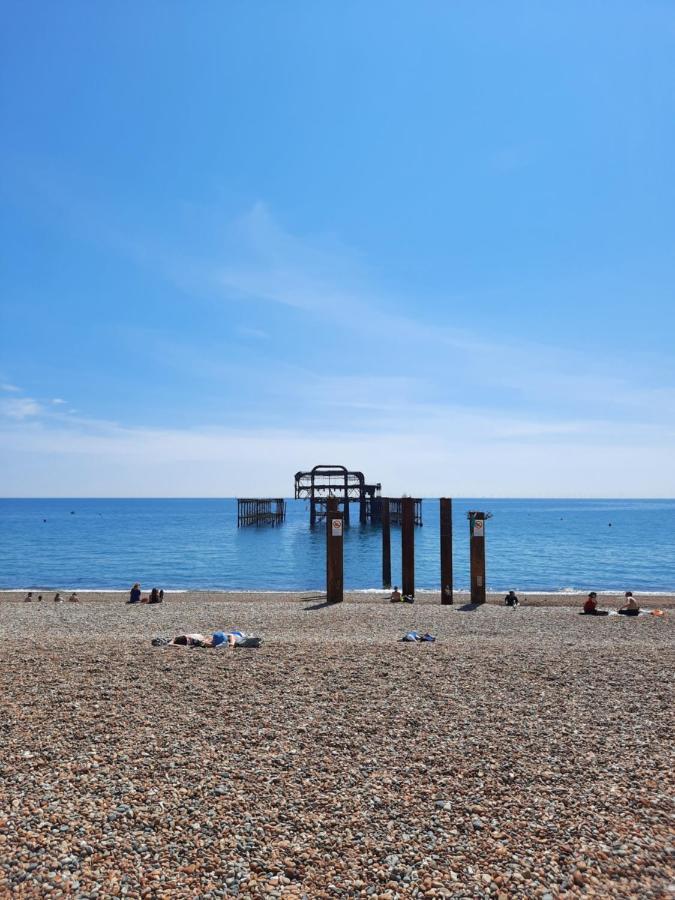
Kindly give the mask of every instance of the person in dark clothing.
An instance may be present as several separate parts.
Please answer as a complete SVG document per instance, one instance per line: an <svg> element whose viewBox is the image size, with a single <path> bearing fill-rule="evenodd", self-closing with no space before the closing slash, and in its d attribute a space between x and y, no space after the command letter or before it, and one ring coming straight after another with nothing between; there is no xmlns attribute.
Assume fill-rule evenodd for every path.
<svg viewBox="0 0 675 900"><path fill-rule="evenodd" d="M510 590L504 599L505 605L515 609L519 604L519 599L513 590Z"/></svg>
<svg viewBox="0 0 675 900"><path fill-rule="evenodd" d="M585 602L582 614L598 616L607 616L609 611L602 611L597 609L597 592L591 592Z"/></svg>
<svg viewBox="0 0 675 900"><path fill-rule="evenodd" d="M141 591L139 583L135 583L132 588L130 592L130 597L127 602L130 604L140 603L141 599Z"/></svg>
<svg viewBox="0 0 675 900"><path fill-rule="evenodd" d="M162 602L162 599L157 588L153 588L147 603L152 604L157 604Z"/></svg>

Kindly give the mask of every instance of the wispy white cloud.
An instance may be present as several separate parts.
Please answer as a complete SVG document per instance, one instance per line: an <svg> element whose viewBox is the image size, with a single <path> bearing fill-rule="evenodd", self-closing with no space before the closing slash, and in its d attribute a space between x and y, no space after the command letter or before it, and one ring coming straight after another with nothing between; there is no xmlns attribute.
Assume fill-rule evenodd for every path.
<svg viewBox="0 0 675 900"><path fill-rule="evenodd" d="M498 496L675 496L675 474L668 462L675 452L675 428L643 427L626 436L614 423L557 423L546 426L524 419L517 421L458 410L443 426L393 422L379 435L329 425L310 431L299 429L130 428L107 422L79 420L28 420L0 426L0 449L7 464L0 473L0 493L8 495L97 493L101 495L218 496L252 493L289 494L293 472L322 459L337 460L379 478L390 493Z"/></svg>
<svg viewBox="0 0 675 900"><path fill-rule="evenodd" d="M39 402L31 398L11 398L0 400L0 414L8 418L20 420L38 416L42 413L43 408Z"/></svg>
<svg viewBox="0 0 675 900"><path fill-rule="evenodd" d="M0 386L1 391L13 393L20 392L20 388L10 383L1 383Z"/></svg>
<svg viewBox="0 0 675 900"><path fill-rule="evenodd" d="M639 366L634 358L630 366L620 365L610 354L598 351L590 358L569 345L533 343L513 334L487 332L480 335L452 326L452 310L458 304L469 304L472 298L449 295L432 323L396 310L411 307L407 298L392 297L376 287L361 258L333 239L300 238L287 232L275 220L268 208L259 202L239 223L241 243L236 245L237 262L224 265L217 276L226 299L248 297L303 311L328 328L369 343L372 360L395 371L402 369L424 378L432 392L444 384L447 390L462 391L469 408L494 393L487 406L508 394L507 402L543 410L573 408L576 416L594 418L599 414L620 413L629 421L658 421L663 415L675 415L675 374L668 365L672 385L654 384L650 366Z"/></svg>
<svg viewBox="0 0 675 900"><path fill-rule="evenodd" d="M53 398L51 401L52 404L58 406L67 404L67 401L61 398Z"/></svg>

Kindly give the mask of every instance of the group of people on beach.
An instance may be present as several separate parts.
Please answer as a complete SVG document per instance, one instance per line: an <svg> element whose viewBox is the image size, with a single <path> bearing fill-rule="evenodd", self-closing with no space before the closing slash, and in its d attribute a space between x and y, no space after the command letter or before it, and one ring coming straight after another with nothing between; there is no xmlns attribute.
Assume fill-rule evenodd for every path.
<svg viewBox="0 0 675 900"><path fill-rule="evenodd" d="M413 604L414 602L414 595L402 595L399 590L398 586L395 585L391 593L390 598L390 603L400 603L398 602Z"/></svg>
<svg viewBox="0 0 675 900"><path fill-rule="evenodd" d="M631 590L625 593L625 602L623 606L616 611L620 615L634 617L640 615L640 607ZM610 614L609 610L598 610L597 592L593 591L589 593L582 610L582 615L607 616ZM505 605L515 609L519 604L519 599L512 589L506 596L504 600Z"/></svg>
<svg viewBox="0 0 675 900"><path fill-rule="evenodd" d="M76 592L72 592L67 602L80 602ZM53 598L53 602L59 603L64 601L64 599L58 591ZM28 592L23 602L32 602L34 599L33 592ZM37 598L35 598L36 602L42 602L43 598L43 594L38 594Z"/></svg>
<svg viewBox="0 0 675 900"><path fill-rule="evenodd" d="M164 590L162 589L152 588L152 589L148 597L143 598L141 588L139 583L135 583L131 589L129 599L126 603L131 604L141 603L150 604L155 604L162 603L164 598Z"/></svg>
<svg viewBox="0 0 675 900"><path fill-rule="evenodd" d="M598 609L597 593L593 591L589 593L588 597L584 604L582 612L583 615L604 616L609 615L609 611ZM640 608L631 590L625 593L625 604L617 611L619 615L632 616L638 616L640 612Z"/></svg>

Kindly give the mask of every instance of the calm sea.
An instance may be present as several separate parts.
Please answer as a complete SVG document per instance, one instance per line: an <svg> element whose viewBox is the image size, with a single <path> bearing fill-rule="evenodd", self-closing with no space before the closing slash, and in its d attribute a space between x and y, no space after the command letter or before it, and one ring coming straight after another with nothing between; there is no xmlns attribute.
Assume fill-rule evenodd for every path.
<svg viewBox="0 0 675 900"><path fill-rule="evenodd" d="M236 528L236 499L204 500L0 500L0 588L28 587L126 589L136 580L144 587L297 590L321 589L324 585L325 541L323 529L310 530L305 501L289 501L287 522L277 528ZM468 587L468 509L479 509L494 513L486 526L488 588L554 591L571 589L675 591L675 501L565 500L454 500L454 565L456 590ZM353 589L378 588L381 582L381 533L377 527L353 524L345 538L345 587ZM423 501L424 526L416 529L416 584L418 588L438 588L439 549L438 500ZM392 527L392 575L400 583L400 529Z"/></svg>

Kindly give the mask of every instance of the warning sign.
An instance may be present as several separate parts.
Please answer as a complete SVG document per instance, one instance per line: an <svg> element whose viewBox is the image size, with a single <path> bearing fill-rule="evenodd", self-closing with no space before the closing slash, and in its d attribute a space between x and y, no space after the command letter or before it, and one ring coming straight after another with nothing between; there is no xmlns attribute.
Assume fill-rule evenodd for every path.
<svg viewBox="0 0 675 900"><path fill-rule="evenodd" d="M331 533L333 537L341 537L343 533L343 524L342 519L335 519L335 518L331 520Z"/></svg>
<svg viewBox="0 0 675 900"><path fill-rule="evenodd" d="M480 519L475 519L473 525L473 537L484 537L484 520Z"/></svg>

